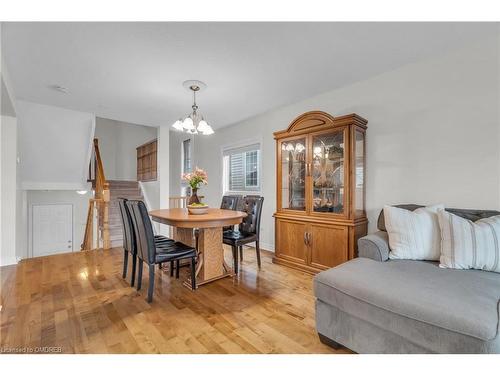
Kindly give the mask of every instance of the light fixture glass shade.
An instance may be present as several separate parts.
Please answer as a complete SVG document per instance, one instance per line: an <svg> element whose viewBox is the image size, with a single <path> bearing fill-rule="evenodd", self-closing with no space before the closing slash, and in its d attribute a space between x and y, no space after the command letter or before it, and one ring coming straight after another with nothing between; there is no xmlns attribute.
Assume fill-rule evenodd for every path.
<svg viewBox="0 0 500 375"><path fill-rule="evenodd" d="M202 119L199 123L197 127L197 130L200 132L204 133L208 126L208 123L204 120Z"/></svg>
<svg viewBox="0 0 500 375"><path fill-rule="evenodd" d="M193 125L193 121L190 117L186 117L184 120L182 125L184 129L189 130L195 130L194 123Z"/></svg>
<svg viewBox="0 0 500 375"><path fill-rule="evenodd" d="M181 131L183 130L183 124L181 120L178 120L172 125L174 129Z"/></svg>
<svg viewBox="0 0 500 375"><path fill-rule="evenodd" d="M206 124L206 126L204 130L201 132L205 135L209 135L214 134L214 131L210 125Z"/></svg>
<svg viewBox="0 0 500 375"><path fill-rule="evenodd" d="M288 145L287 143L286 150L289 151L294 151L294 145L290 143Z"/></svg>

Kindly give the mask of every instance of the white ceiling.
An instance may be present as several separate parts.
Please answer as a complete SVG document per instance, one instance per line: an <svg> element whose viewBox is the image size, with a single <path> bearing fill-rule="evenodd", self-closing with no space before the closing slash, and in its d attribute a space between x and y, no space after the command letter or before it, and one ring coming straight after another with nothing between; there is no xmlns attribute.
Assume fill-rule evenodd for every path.
<svg viewBox="0 0 500 375"><path fill-rule="evenodd" d="M3 23L2 46L16 98L83 111L95 112L98 116L152 126L171 123L190 110L191 96L182 86L183 80L196 79L204 81L209 87L199 97L200 110L215 129L281 106L367 78L495 34L496 24L460 23ZM68 95L51 89L52 84L69 88Z"/></svg>

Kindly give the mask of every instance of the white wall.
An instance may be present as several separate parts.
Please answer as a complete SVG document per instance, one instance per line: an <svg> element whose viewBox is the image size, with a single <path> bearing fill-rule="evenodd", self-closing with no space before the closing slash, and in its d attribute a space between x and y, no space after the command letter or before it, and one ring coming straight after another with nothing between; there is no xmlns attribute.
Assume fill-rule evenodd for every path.
<svg viewBox="0 0 500 375"><path fill-rule="evenodd" d="M169 193L170 182L170 125L163 125L158 128L158 171L159 193L159 198L160 208L169 208L169 200L170 192ZM160 234L165 235L169 235L169 228L165 225L160 225Z"/></svg>
<svg viewBox="0 0 500 375"><path fill-rule="evenodd" d="M148 210L152 210L160 208L160 181L147 181L145 182L139 182L143 197ZM160 233L160 224L153 221L153 226L155 230L155 233Z"/></svg>
<svg viewBox="0 0 500 375"><path fill-rule="evenodd" d="M16 140L17 148L16 177L16 256L17 260L25 258L27 253L28 237L28 219L27 196L27 191L22 189L20 147L20 137L18 136Z"/></svg>
<svg viewBox="0 0 500 375"><path fill-rule="evenodd" d="M0 43L0 79L1 83L0 96L0 110L1 114L0 125L0 166L1 170L0 175L0 265L14 264L17 260L17 252L25 246L26 242L26 234L25 227L21 226L26 216L22 210L24 195L20 189L20 178L18 158L19 147L18 146L18 126L16 110L16 102L10 78ZM0 35L3 28L3 23L0 28Z"/></svg>
<svg viewBox="0 0 500 375"><path fill-rule="evenodd" d="M143 194L145 203L150 210L154 209L158 209L160 206L160 183L157 181L146 181L144 182L140 182L140 186Z"/></svg>
<svg viewBox="0 0 500 375"><path fill-rule="evenodd" d="M497 78L497 85L498 89L497 94L497 115L500 120L500 78ZM497 24L498 33L497 44L497 54L500 54L500 24ZM500 76L500 57L497 61L497 77ZM498 165L498 175L500 179L500 150L498 153L499 160ZM498 134L498 145L500 145L500 127L499 125ZM500 202L500 189L498 189L499 199Z"/></svg>
<svg viewBox="0 0 500 375"><path fill-rule="evenodd" d="M170 153L171 157L170 168L170 188L169 186L171 196L178 196L182 195L181 186L182 164L182 147L183 141L192 138L189 134L175 131L170 131ZM193 155L196 153L197 149L196 150L197 142L192 142L191 148ZM196 162L193 158L192 162L194 167Z"/></svg>
<svg viewBox="0 0 500 375"><path fill-rule="evenodd" d="M137 159L136 148L141 145L157 138L157 128L127 123L98 117L96 120L95 137L99 139L99 147L106 177L109 180L137 180Z"/></svg>
<svg viewBox="0 0 500 375"><path fill-rule="evenodd" d="M16 114L14 106L13 101L10 96L8 86L7 82L6 84L2 71L1 80L0 102L1 113L2 115L7 116L16 117Z"/></svg>
<svg viewBox="0 0 500 375"><path fill-rule="evenodd" d="M17 122L15 117L5 116L1 116L0 120L1 166L1 184L0 188L1 212L1 230L0 241L1 245L0 258L0 266L8 265L16 263L16 194L17 172L17 165L16 161L17 157Z"/></svg>
<svg viewBox="0 0 500 375"><path fill-rule="evenodd" d="M94 114L64 109L57 107L22 101L17 101L17 110L19 125L20 148L21 158L21 176L23 188L27 190L44 189L86 189L89 157L89 147L94 131L95 119Z"/></svg>
<svg viewBox="0 0 500 375"><path fill-rule="evenodd" d="M19 183L18 186L16 200L16 258L18 261L27 257L28 251L28 214L27 195L27 191L19 188Z"/></svg>
<svg viewBox="0 0 500 375"><path fill-rule="evenodd" d="M26 254L22 254L22 258L32 257L33 253L33 238L32 234L33 216L32 206L38 204L71 204L73 207L73 251L80 251L80 247L83 241L85 229L89 200L92 196L91 192L81 195L73 191L67 190L63 191L51 190L46 191L40 190L27 191L28 225L29 230L28 243Z"/></svg>
<svg viewBox="0 0 500 375"><path fill-rule="evenodd" d="M221 147L250 138L261 137L263 141L262 152L263 163L262 180L262 193L265 198L263 211L261 240L264 248L274 249L274 223L272 215L275 210L275 143L272 132L284 129L301 113L312 110L322 110L336 116L354 112L368 119L367 144L367 209L370 231L375 231L377 215L384 204L413 203L428 204L442 202L448 207L500 209L500 166L499 79L499 47L497 39L491 39L386 73L258 116L216 131L215 135L198 139L197 158L199 166L207 170L210 183L201 190L211 206L219 206L222 193L221 184L222 176ZM170 153L172 170L180 163L180 151ZM174 179L172 189L177 185Z"/></svg>

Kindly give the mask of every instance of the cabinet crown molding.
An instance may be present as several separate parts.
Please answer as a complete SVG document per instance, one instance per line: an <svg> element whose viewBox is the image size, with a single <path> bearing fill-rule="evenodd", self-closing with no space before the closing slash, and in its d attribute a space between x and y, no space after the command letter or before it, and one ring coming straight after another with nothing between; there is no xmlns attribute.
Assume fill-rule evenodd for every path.
<svg viewBox="0 0 500 375"><path fill-rule="evenodd" d="M274 138L277 139L290 136L296 134L303 134L308 132L312 129L319 130L326 129L333 127L342 126L348 124L355 124L365 129L368 121L362 117L354 113L337 117L334 117L328 113L323 111L309 111L295 118L286 130L278 131L274 133Z"/></svg>

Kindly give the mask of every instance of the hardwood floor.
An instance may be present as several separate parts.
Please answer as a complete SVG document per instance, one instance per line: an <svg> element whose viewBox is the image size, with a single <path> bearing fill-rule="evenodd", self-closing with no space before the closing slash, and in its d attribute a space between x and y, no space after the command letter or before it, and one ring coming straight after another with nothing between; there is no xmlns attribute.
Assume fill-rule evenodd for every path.
<svg viewBox="0 0 500 375"><path fill-rule="evenodd" d="M167 269L156 273L154 300L150 305L145 301L148 282L145 275L140 293L130 287L130 269L126 281L121 276L123 253L120 248L107 251L80 252L25 260L18 265L1 268L1 314L0 349L50 347L60 348L61 353L348 353L346 349L334 350L320 343L314 328L314 299L312 293L312 276L271 263L271 255L264 252L262 270L257 270L254 249L246 249L241 271L236 279L227 278L202 286L195 293L182 286L182 282L187 276L188 269L182 269L180 279L170 278ZM226 259L230 261L230 250L226 249Z"/></svg>

